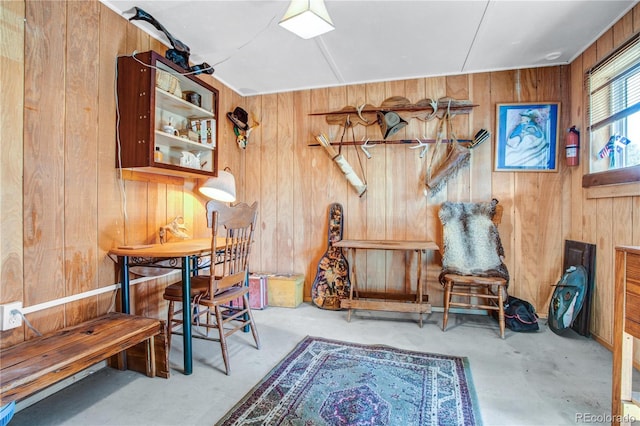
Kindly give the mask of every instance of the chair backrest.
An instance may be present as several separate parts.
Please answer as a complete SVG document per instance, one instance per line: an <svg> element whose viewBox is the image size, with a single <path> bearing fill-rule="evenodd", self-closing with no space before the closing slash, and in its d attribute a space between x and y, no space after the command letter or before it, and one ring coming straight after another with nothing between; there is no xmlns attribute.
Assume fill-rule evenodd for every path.
<svg viewBox="0 0 640 426"><path fill-rule="evenodd" d="M223 202L216 200L211 200L206 203L207 228L212 228L213 218L213 213L214 211L218 212L218 220L225 221L229 216L234 214L233 206L246 206L246 203L231 204Z"/></svg>
<svg viewBox="0 0 640 426"><path fill-rule="evenodd" d="M214 203L210 202L207 206L207 211L211 213L212 243L212 252L216 254L212 257L210 295L214 295L236 285L244 285L248 272L249 259L257 215L257 201L250 206L245 203L241 203L230 206L219 202ZM223 241L224 248L220 248Z"/></svg>
<svg viewBox="0 0 640 426"><path fill-rule="evenodd" d="M476 203L448 202L443 203L439 212L439 217L443 225L443 270L440 276L449 273L474 276L493 276L502 277L509 281L508 270L503 262L504 252L496 224L500 217L496 217L496 213L498 201L494 198L492 201Z"/></svg>

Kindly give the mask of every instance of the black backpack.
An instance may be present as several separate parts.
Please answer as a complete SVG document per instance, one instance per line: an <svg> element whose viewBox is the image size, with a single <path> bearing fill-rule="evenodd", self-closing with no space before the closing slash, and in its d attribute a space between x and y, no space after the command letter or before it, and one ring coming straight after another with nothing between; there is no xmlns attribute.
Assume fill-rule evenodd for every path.
<svg viewBox="0 0 640 426"><path fill-rule="evenodd" d="M509 295L508 300L504 307L505 325L510 329L517 332L530 332L539 330L538 317L533 306L528 302Z"/></svg>

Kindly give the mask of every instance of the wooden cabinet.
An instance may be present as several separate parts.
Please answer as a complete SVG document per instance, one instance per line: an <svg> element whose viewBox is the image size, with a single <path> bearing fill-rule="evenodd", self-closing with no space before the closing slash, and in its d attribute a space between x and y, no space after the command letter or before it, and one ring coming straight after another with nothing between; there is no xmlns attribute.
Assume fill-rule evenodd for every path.
<svg viewBox="0 0 640 426"><path fill-rule="evenodd" d="M150 51L133 55L119 57L117 63L117 98L116 167L127 168L153 173L191 177L205 177L217 175L218 150L217 146L218 90L193 75L186 75L184 70L157 53Z"/></svg>
<svg viewBox="0 0 640 426"><path fill-rule="evenodd" d="M612 425L629 424L634 420L640 420L640 404L638 393L632 391L633 355L634 338L640 338L640 247L621 247L616 247L615 269L614 341L612 387Z"/></svg>

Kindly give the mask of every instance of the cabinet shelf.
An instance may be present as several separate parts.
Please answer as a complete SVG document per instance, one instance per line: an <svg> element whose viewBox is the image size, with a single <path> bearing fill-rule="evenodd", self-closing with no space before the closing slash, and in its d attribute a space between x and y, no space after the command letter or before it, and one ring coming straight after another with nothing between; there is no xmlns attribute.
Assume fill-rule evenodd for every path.
<svg viewBox="0 0 640 426"><path fill-rule="evenodd" d="M165 146L176 150L197 151L211 151L216 150L214 146L205 144L169 134L159 130L155 130L156 145Z"/></svg>
<svg viewBox="0 0 640 426"><path fill-rule="evenodd" d="M166 110L167 112L191 119L211 119L216 117L212 112L199 107L168 92L159 88L156 88L156 102L158 105L162 105L162 109Z"/></svg>
<svg viewBox="0 0 640 426"><path fill-rule="evenodd" d="M182 69L156 52L149 51L131 56L118 56L117 103L119 118L117 133L118 137L116 167L137 171L196 178L216 176L218 159L217 136L218 90L193 75L185 74ZM180 97L187 92L194 92L198 100L198 106ZM181 137L162 130L168 124L180 132ZM155 152L162 153L161 159L156 161Z"/></svg>

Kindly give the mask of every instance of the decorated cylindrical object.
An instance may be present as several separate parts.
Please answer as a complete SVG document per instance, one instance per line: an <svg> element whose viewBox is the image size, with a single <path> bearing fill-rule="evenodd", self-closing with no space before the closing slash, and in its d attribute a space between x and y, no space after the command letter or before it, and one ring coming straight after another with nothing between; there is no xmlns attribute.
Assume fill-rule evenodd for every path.
<svg viewBox="0 0 640 426"><path fill-rule="evenodd" d="M351 166L344 157L340 154L335 157L334 160L338 165L348 181L357 192L359 196L362 196L366 190L366 185L362 181L356 174Z"/></svg>
<svg viewBox="0 0 640 426"><path fill-rule="evenodd" d="M316 140L321 144L334 162L338 165L348 181L357 192L360 197L363 195L366 190L366 184L359 178L345 158L334 149L328 139L324 134L316 135Z"/></svg>

